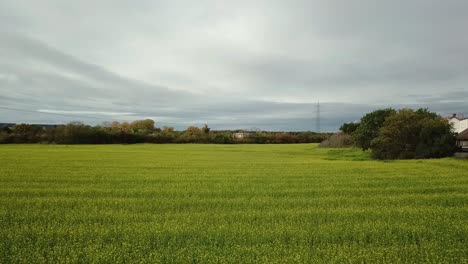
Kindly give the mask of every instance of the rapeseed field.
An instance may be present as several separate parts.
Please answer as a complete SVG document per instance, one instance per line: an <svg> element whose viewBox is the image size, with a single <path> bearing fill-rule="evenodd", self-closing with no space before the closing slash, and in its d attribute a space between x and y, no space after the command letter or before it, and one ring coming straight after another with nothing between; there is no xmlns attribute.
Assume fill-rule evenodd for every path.
<svg viewBox="0 0 468 264"><path fill-rule="evenodd" d="M0 263L9 263L423 263L468 263L468 161L453 159L392 161L388 162L370 160L369 154L356 149L319 149L315 144L275 145L131 145L66 146L60 145L0 145Z"/></svg>

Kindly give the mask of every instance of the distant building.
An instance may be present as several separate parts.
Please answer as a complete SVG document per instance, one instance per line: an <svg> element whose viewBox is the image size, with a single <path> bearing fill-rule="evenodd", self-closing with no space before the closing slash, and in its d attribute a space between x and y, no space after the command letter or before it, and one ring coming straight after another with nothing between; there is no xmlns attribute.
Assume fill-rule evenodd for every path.
<svg viewBox="0 0 468 264"><path fill-rule="evenodd" d="M457 145L462 152L468 152L468 129L465 129L464 131L457 135Z"/></svg>
<svg viewBox="0 0 468 264"><path fill-rule="evenodd" d="M237 140L241 140L248 137L250 134L246 132L236 132L238 133L234 133L232 136L233 138Z"/></svg>
<svg viewBox="0 0 468 264"><path fill-rule="evenodd" d="M448 120L448 122L452 125L454 133L461 133L466 130L468 129L468 118L465 118L464 115L458 116L456 115L458 114L453 114Z"/></svg>

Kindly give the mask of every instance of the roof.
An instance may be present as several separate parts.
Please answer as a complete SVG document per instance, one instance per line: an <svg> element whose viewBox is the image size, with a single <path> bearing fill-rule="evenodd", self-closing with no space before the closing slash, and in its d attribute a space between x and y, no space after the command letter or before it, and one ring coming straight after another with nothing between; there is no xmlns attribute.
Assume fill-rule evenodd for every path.
<svg viewBox="0 0 468 264"><path fill-rule="evenodd" d="M451 120L455 119L459 121L468 120L468 118L462 117L464 118L456 117L452 117L447 120Z"/></svg>
<svg viewBox="0 0 468 264"><path fill-rule="evenodd" d="M465 130L458 134L457 139L460 140L467 140L468 142L468 129L465 129Z"/></svg>

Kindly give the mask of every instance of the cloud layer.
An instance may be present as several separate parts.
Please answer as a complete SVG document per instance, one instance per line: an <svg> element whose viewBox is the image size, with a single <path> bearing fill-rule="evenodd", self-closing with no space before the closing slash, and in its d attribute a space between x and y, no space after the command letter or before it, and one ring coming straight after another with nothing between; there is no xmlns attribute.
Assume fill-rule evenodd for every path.
<svg viewBox="0 0 468 264"><path fill-rule="evenodd" d="M468 111L468 35L464 32L468 26L468 2L452 0L444 1L419 0L407 1L243 1L85 1L65 2L57 0L36 2L0 0L0 105L7 108L24 109L32 112L1 109L0 122L67 122L78 119L72 115L95 116L81 120L90 123L99 123L102 119L125 120L152 118L162 125L172 125L178 128L206 123L216 129L251 128L278 130L315 130L315 103L320 100L322 107L322 130L334 131L342 123L356 120L367 111L383 107L427 107L443 115Z"/></svg>

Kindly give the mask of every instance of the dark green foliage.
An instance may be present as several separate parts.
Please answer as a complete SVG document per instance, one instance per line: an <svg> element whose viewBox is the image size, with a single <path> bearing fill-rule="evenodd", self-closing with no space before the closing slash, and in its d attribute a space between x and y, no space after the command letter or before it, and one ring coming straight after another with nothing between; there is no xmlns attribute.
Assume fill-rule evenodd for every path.
<svg viewBox="0 0 468 264"><path fill-rule="evenodd" d="M351 135L355 134L354 133L358 128L360 124L360 123L351 122L349 123L345 123L338 129L341 131L346 134Z"/></svg>
<svg viewBox="0 0 468 264"><path fill-rule="evenodd" d="M364 150L371 148L371 143L378 135L380 129L383 125L386 119L391 116L397 112L392 108L388 108L384 109L377 110L367 114L360 119L360 125L356 129L354 133L354 137L356 145L360 147Z"/></svg>
<svg viewBox="0 0 468 264"><path fill-rule="evenodd" d="M393 109L389 108L374 111L361 118L360 123L345 123L339 129L346 134L352 134L356 145L365 150L371 149L373 157L377 159L401 159L424 158L437 158L450 156L454 154L456 142L455 135L451 132L451 128L448 122L435 113L423 108L417 110L407 109L402 109L397 112ZM331 145L329 141L325 141L322 145L327 146Z"/></svg>
<svg viewBox="0 0 468 264"><path fill-rule="evenodd" d="M214 137L212 141L216 144L230 144L234 143L233 139L230 133L217 133Z"/></svg>
<svg viewBox="0 0 468 264"><path fill-rule="evenodd" d="M260 131L255 132L247 132L247 136L243 139L239 140L235 140L236 143L243 143L266 144L279 144L302 143L319 143L326 139L333 134L329 133L303 132L276 132Z"/></svg>
<svg viewBox="0 0 468 264"><path fill-rule="evenodd" d="M445 157L453 155L455 148L455 136L451 131L449 123L442 119L437 114L429 112L427 109L420 109L416 111L409 109L401 109L398 113L388 117L380 131L378 137L373 140L371 146L373 157L379 159L401 159L424 158L436 158Z"/></svg>
<svg viewBox="0 0 468 264"><path fill-rule="evenodd" d="M451 131L450 125L445 122L438 119L426 119L421 121L421 125L422 127L419 136L418 144L416 147L416 153L415 158L438 158L443 157L452 156L455 150L456 137Z"/></svg>
<svg viewBox="0 0 468 264"><path fill-rule="evenodd" d="M4 133L7 134L12 133L12 129L8 126L1 126L0 129L0 133Z"/></svg>
<svg viewBox="0 0 468 264"><path fill-rule="evenodd" d="M156 132L150 135L150 139L152 139L146 142L150 143L170 143L174 142L177 136L176 131L171 127L165 127L162 129L155 129Z"/></svg>

